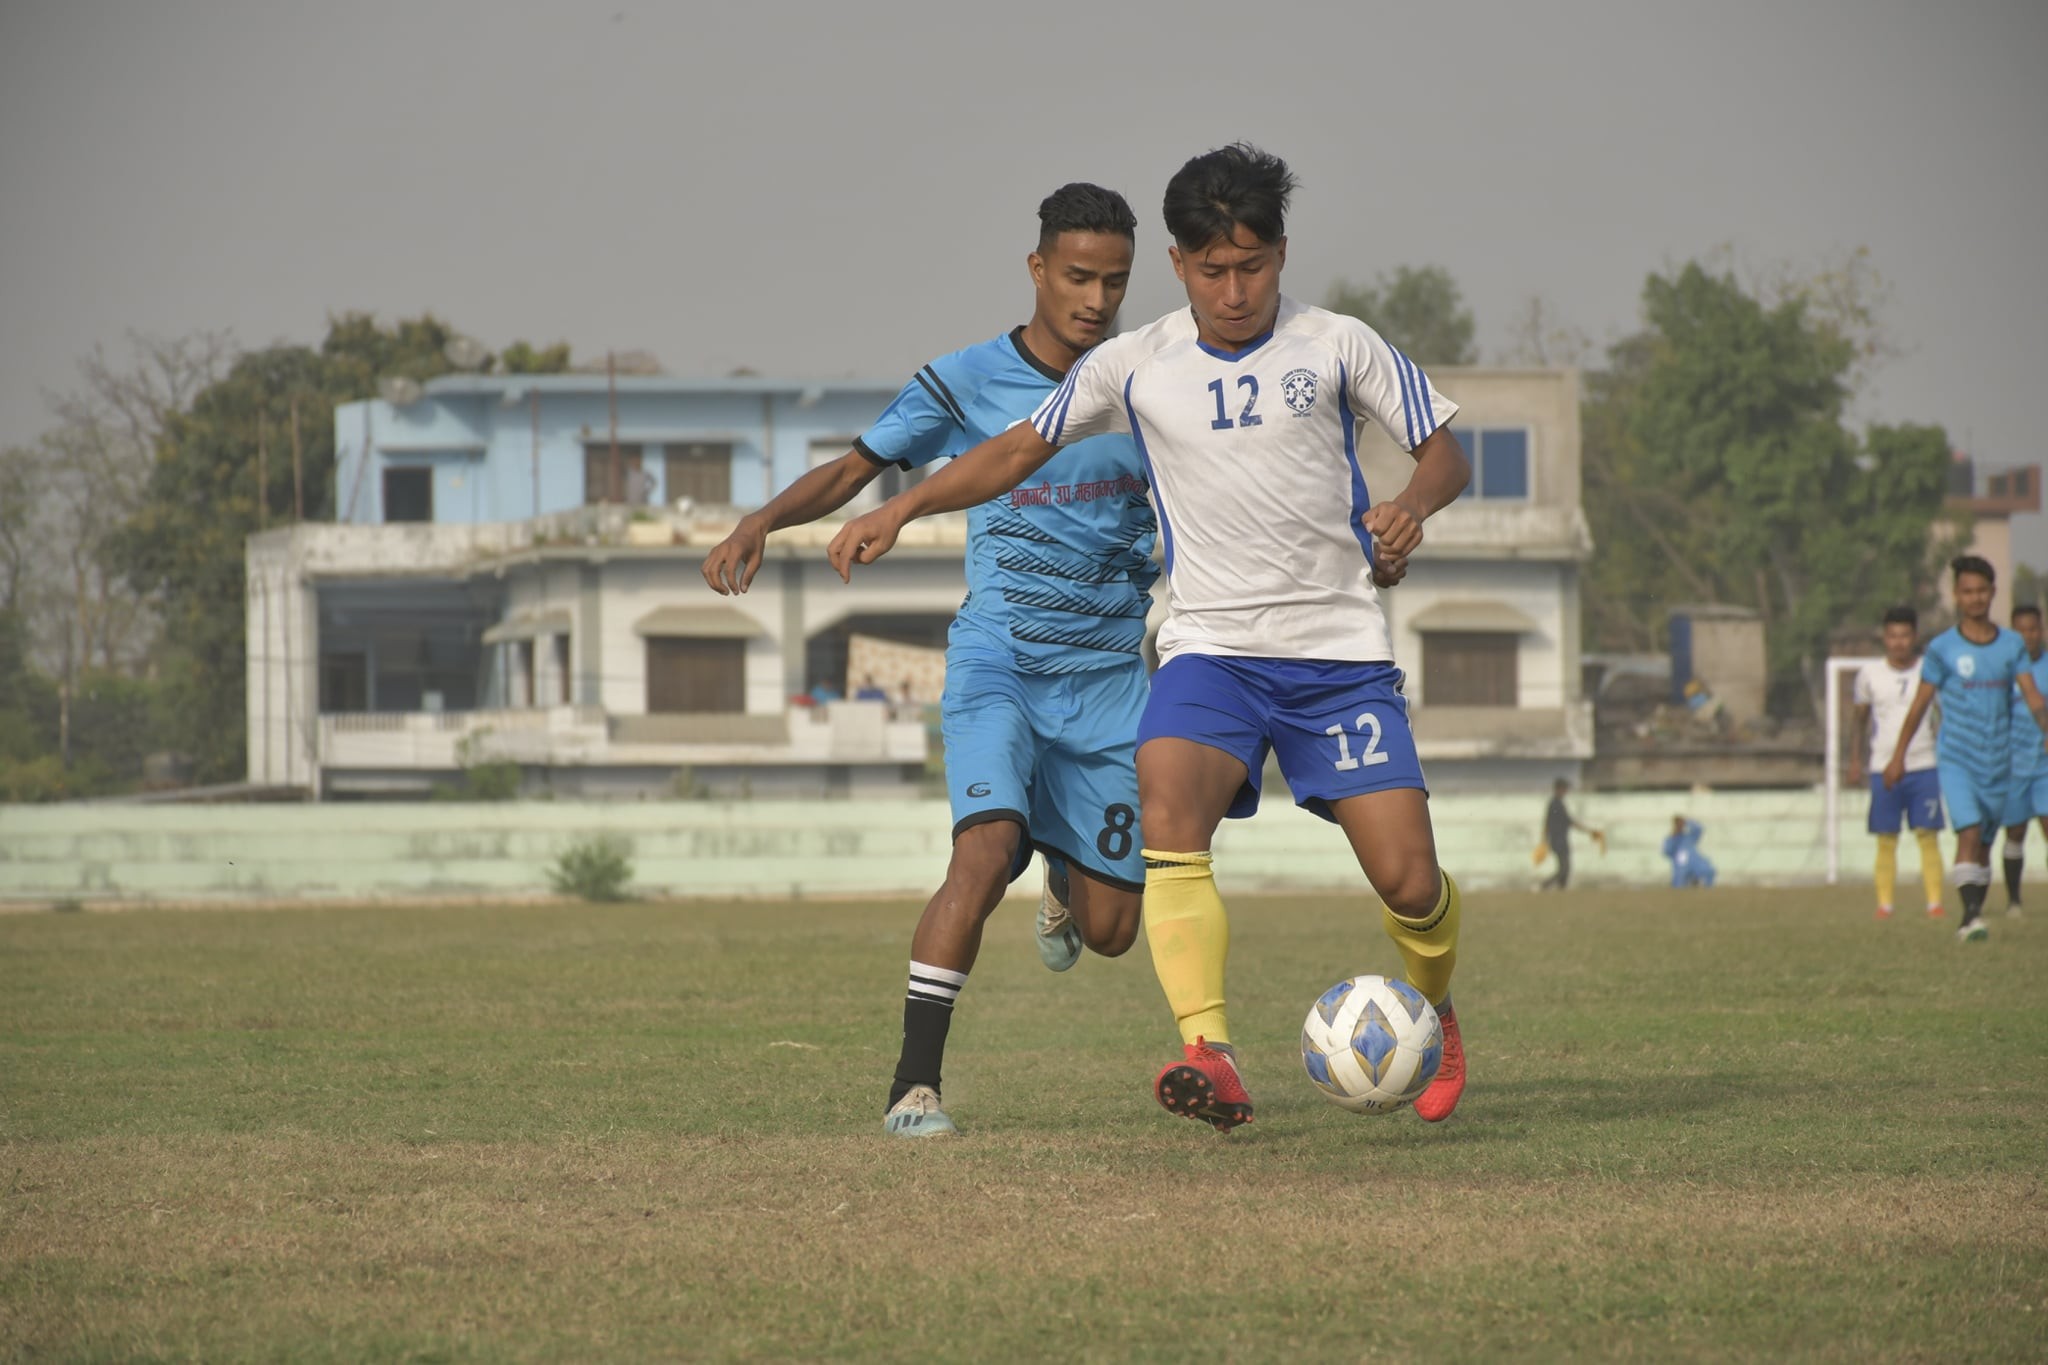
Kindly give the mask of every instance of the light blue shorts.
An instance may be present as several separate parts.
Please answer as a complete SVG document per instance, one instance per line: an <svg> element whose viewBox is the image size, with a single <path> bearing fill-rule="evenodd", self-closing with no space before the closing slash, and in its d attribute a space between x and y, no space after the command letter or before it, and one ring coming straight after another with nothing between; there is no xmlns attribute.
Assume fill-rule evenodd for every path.
<svg viewBox="0 0 2048 1365"><path fill-rule="evenodd" d="M948 658L941 722L954 837L977 824L1006 819L1022 826L1025 836L1013 878L1027 868L1032 849L1059 857L1102 882L1127 890L1142 890L1144 879L1135 758L1137 729L1148 695L1147 674L1139 658L1106 668L1052 675L1022 673L1009 664L974 656Z"/></svg>
<svg viewBox="0 0 2048 1365"><path fill-rule="evenodd" d="M1959 832L1975 827L1984 830L1987 839L1996 828L2005 811L2009 777L2003 773L1992 779L1969 771L1954 763L1942 761L1937 764L1942 797L1954 827Z"/></svg>
<svg viewBox="0 0 2048 1365"><path fill-rule="evenodd" d="M2015 774L2010 778L2001 823L2005 827L2010 828L2027 824L2037 817L2048 816L2048 772L2038 772L2028 778Z"/></svg>

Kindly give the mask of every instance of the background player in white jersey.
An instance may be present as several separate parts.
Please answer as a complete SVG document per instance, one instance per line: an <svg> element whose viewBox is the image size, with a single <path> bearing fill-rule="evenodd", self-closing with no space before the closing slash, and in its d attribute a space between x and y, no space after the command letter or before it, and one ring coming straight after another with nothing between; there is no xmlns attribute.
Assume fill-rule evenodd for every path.
<svg viewBox="0 0 2048 1365"><path fill-rule="evenodd" d="M1884 774L1884 785L1895 789L1903 779L1907 752L1929 707L1939 695L1943 720L1937 740L1937 766L1943 797L1959 834L1954 877L1963 908L1958 940L1978 942L1989 936L1980 914L1990 885L1990 840L2003 810L2011 772L2012 694L2016 683L2045 750L2048 745L2048 706L2026 667L2026 648L2018 635L1989 620L1995 584L1993 567L1979 556L1961 556L1951 562L1958 624L1930 641L1923 656L1921 681Z"/></svg>
<svg viewBox="0 0 2048 1365"><path fill-rule="evenodd" d="M1911 827L1917 840L1928 916L1942 917L1942 863L1938 834L1944 825L1932 727L1923 727L1907 750L1903 776L1895 787L1885 785L1880 770L1893 752L1920 680L1920 656L1915 609L1904 605L1888 608L1883 617L1882 636L1885 658L1865 663L1853 677L1854 735L1848 775L1851 783L1863 783L1867 771L1870 791L1868 830L1877 840L1875 875L1878 919L1888 919L1893 913L1899 836L1902 823Z"/></svg>
<svg viewBox="0 0 2048 1365"><path fill-rule="evenodd" d="M2048 837L2048 756L2032 739L2032 727L2027 722L2024 696L2016 686L2013 696L2013 734L2012 765L2002 823L2005 827L2003 862L2008 917L2019 917L2022 912L2022 884L2028 821L2038 820ZM2014 607L2011 619L2013 630L2022 638L2029 660L2026 667L2037 689L2048 695L2048 640L2044 640L2042 612L2037 606L2025 604Z"/></svg>
<svg viewBox="0 0 2048 1365"><path fill-rule="evenodd" d="M1136 826L1135 729L1148 686L1142 653L1157 525L1134 444L1125 436L1076 445L1046 472L1064 499L984 501L970 512L966 564L969 594L950 630L942 714L955 841L944 883L929 901L913 937L900 1055L886 1104L884 1131L906 1139L951 1134L956 1126L941 1104L941 1065L955 1004L977 956L984 922L1037 847L1048 859L1037 946L1048 967L1065 971L1086 946L1107 957L1124 953L1136 939L1144 873ZM889 463L918 468L945 459L1026 418L1055 387L1079 355L1107 334L1127 288L1137 221L1123 197L1095 185L1067 184L1041 203L1039 247L1027 257L1036 295L1030 323L925 365L846 456L807 474L752 516L706 558L703 575L720 593L743 592L760 564L768 531L808 522L843 505Z"/></svg>
<svg viewBox="0 0 2048 1365"><path fill-rule="evenodd" d="M1226 1130L1254 1116L1228 1044L1224 984L1229 925L1211 870L1211 838L1221 819L1253 812L1267 754L1275 755L1298 804L1340 825L1384 906L1383 919L1414 983L1441 1011L1447 1043L1437 1079L1415 1105L1426 1121L1448 1117L1464 1088L1463 1048L1449 993L1460 916L1457 887L1438 867L1424 784L1376 587L1398 580L1429 516L1453 500L1469 480L1469 464L1445 424L1456 410L1412 363L1364 324L1281 296L1285 211L1295 180L1281 159L1241 144L1194 157L1169 182L1164 204L1172 262L1191 306L1091 350L1032 419L970 452L941 474L844 527L829 553L843 573L886 552L909 518L970 504L1021 481L1065 444L1108 431L1133 434L1151 475L1169 581L1169 616L1157 639L1162 660L1139 733L1138 765L1146 862L1145 924L1156 970L1182 1034L1185 1056L1159 1073L1153 1092L1167 1109ZM1405 489L1390 501L1370 502L1355 448L1357 417L1370 415L1417 462Z"/></svg>

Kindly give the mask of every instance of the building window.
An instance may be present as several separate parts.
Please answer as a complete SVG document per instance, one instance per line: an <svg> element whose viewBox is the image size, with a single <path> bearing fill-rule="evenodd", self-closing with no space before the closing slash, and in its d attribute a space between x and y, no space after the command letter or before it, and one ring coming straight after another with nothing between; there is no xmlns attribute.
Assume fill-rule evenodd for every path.
<svg viewBox="0 0 2048 1365"><path fill-rule="evenodd" d="M1472 463L1472 479L1462 496L1493 500L1527 501L1531 496L1530 435L1526 428L1470 428L1454 427L1452 432Z"/></svg>
<svg viewBox="0 0 2048 1365"><path fill-rule="evenodd" d="M685 497L698 504L726 505L731 503L732 448L730 444L703 443L670 444L664 448L664 475L663 496L671 505Z"/></svg>
<svg viewBox="0 0 2048 1365"><path fill-rule="evenodd" d="M322 714L364 712L368 710L368 670L366 654L356 653L322 654L319 666L319 709Z"/></svg>
<svg viewBox="0 0 2048 1365"><path fill-rule="evenodd" d="M735 713L744 711L744 658L746 643L743 639L709 639L651 636L646 639L647 705L648 713Z"/></svg>
<svg viewBox="0 0 2048 1365"><path fill-rule="evenodd" d="M1422 686L1424 706L1472 706L1515 707L1518 699L1518 635L1501 632L1431 632L1423 635Z"/></svg>
<svg viewBox="0 0 2048 1365"><path fill-rule="evenodd" d="M611 457L611 446L607 441L585 445L585 477L584 504L632 502L632 492L643 482L642 451L638 445L619 444L616 470Z"/></svg>
<svg viewBox="0 0 2048 1365"><path fill-rule="evenodd" d="M514 693L512 704L516 707L531 707L538 704L535 642L531 639L514 641Z"/></svg>
<svg viewBox="0 0 2048 1365"><path fill-rule="evenodd" d="M557 703L565 706L572 701L572 681L570 669L570 636L558 634L550 637L553 661L553 670L556 681Z"/></svg>
<svg viewBox="0 0 2048 1365"><path fill-rule="evenodd" d="M433 495L432 468L423 466L388 467L383 473L383 496L384 518L387 523L431 522L433 518Z"/></svg>

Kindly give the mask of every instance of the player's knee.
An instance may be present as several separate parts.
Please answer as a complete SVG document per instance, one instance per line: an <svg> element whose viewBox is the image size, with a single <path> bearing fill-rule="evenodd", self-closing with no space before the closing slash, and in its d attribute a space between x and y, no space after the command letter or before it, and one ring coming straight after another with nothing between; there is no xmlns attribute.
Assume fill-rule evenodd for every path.
<svg viewBox="0 0 2048 1365"><path fill-rule="evenodd" d="M1113 958L1126 953L1134 944L1139 933L1141 901L1136 895L1127 898L1128 906L1119 903L1111 913L1090 915L1079 927L1085 947L1098 955Z"/></svg>
<svg viewBox="0 0 2048 1365"><path fill-rule="evenodd" d="M1008 885L1020 850L1022 831L1010 821L992 821L963 830L955 839L946 877L947 890L951 897L973 905L984 915L990 912Z"/></svg>
<svg viewBox="0 0 2048 1365"><path fill-rule="evenodd" d="M1435 910L1443 893L1442 874L1435 863L1419 863L1403 868L1385 885L1378 888L1383 899L1395 915L1408 919L1422 919Z"/></svg>

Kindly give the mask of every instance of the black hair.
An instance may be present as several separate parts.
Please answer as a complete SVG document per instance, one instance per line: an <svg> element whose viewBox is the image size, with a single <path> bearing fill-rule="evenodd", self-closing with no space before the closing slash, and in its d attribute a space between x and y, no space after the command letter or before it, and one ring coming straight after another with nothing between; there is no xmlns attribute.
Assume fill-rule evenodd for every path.
<svg viewBox="0 0 2048 1365"><path fill-rule="evenodd" d="M1975 574L1994 584L1996 580L1995 572L1989 561L1979 556L1966 554L1957 557L1951 561L1950 567L1953 575Z"/></svg>
<svg viewBox="0 0 2048 1365"><path fill-rule="evenodd" d="M1051 250L1060 234L1066 232L1093 232L1120 235L1134 242L1137 218L1122 194L1090 183L1074 182L1062 186L1042 201L1037 212L1040 223L1039 252Z"/></svg>
<svg viewBox="0 0 2048 1365"><path fill-rule="evenodd" d="M2021 604L2014 607L2011 616L2015 625L2021 617L2030 616L2038 620L2042 619L2042 612L2039 606L2032 604Z"/></svg>
<svg viewBox="0 0 2048 1365"><path fill-rule="evenodd" d="M1917 630L1917 612L1911 605L1896 605L1886 609L1882 618L1882 625L1902 624Z"/></svg>
<svg viewBox="0 0 2048 1365"><path fill-rule="evenodd" d="M1166 226L1180 248L1191 250L1205 247L1220 239L1232 239L1239 225L1248 228L1261 243L1274 243L1285 235L1285 213L1298 181L1282 159L1241 141L1192 158L1169 180L1163 207Z"/></svg>

